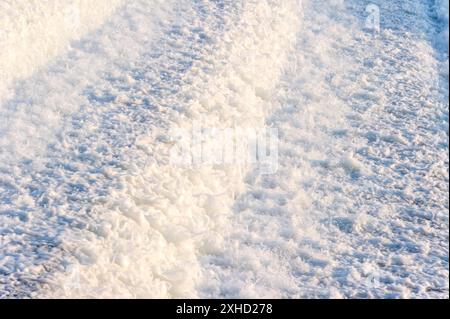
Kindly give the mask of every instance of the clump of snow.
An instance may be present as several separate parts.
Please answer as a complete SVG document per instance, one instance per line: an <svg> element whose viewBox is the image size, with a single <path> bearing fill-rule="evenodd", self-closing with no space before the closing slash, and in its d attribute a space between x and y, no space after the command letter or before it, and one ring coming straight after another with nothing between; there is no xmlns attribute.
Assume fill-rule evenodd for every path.
<svg viewBox="0 0 450 319"><path fill-rule="evenodd" d="M355 177L359 176L360 175L364 172L363 166L362 166L361 162L356 159L353 154L346 154L348 155L343 156L340 162L340 164L344 169L347 173Z"/></svg>

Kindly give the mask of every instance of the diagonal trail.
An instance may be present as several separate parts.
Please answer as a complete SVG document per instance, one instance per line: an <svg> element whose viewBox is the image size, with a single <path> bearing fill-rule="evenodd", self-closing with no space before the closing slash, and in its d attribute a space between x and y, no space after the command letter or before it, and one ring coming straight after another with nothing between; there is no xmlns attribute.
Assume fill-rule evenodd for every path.
<svg viewBox="0 0 450 319"><path fill-rule="evenodd" d="M3 296L71 297L196 297L195 287L201 272L198 257L221 246L214 234L226 226L226 213L240 187L246 167L215 166L188 168L170 164L167 141L171 127L190 127L195 120L212 127L226 127L243 119L249 127L264 124L265 103L261 92L270 92L282 70L285 55L293 39L295 28L299 26L297 1L205 1L180 1L171 6L154 7L144 1L128 5L92 38L80 42L67 55L52 66L50 70L24 82L23 88L10 103L8 116L14 120L3 124L11 138L5 139L2 155L2 174L1 223L3 265L1 276ZM14 137L15 128L23 123L30 130L24 135ZM12 106L22 100L31 112L24 113ZM47 96L31 96L36 86L51 93ZM64 67L67 62L83 73L83 77ZM71 92L68 100L60 104L60 94ZM158 19L147 21L147 16L158 16ZM146 34L155 27L155 36ZM46 103L53 107L46 111ZM52 124L56 116L58 123Z"/></svg>

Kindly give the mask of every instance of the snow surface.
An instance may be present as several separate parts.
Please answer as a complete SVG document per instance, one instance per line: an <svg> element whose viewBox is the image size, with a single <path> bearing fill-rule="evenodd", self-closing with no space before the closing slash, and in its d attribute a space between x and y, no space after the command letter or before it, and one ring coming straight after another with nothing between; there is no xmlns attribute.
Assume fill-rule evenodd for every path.
<svg viewBox="0 0 450 319"><path fill-rule="evenodd" d="M439 45L448 52L449 48L449 2L444 0L435 0L435 8L437 15L438 19L440 20L443 25L442 30L439 35Z"/></svg>
<svg viewBox="0 0 450 319"><path fill-rule="evenodd" d="M202 258L207 270L201 288L204 296L300 298L395 298L442 297L448 295L448 94L442 96L437 91L440 85L433 48L425 36L417 16L396 16L403 11L402 2L378 1L383 17L382 34L375 38L361 28L366 5L356 0L325 5L327 1L309 1L304 8L304 24L299 34L296 49L289 59L288 67L281 79L270 107L272 111L266 122L280 130L280 169L277 175L262 176L255 171L247 176L247 191L239 196L234 205L235 214L227 235L228 248ZM430 22L425 4L417 3L420 18Z"/></svg>
<svg viewBox="0 0 450 319"><path fill-rule="evenodd" d="M448 65L448 2L371 0L381 11L380 35L364 28L368 2L357 0L232 0L38 1L0 0L0 44L8 48L0 53L0 297L100 298L261 297L292 298L448 298L448 193L448 75L442 65ZM277 128L279 133L279 171L264 176L254 164L182 166L170 162L173 129L190 129L194 123L224 129L238 125L244 128Z"/></svg>
<svg viewBox="0 0 450 319"><path fill-rule="evenodd" d="M71 41L81 38L86 33L102 24L113 12L121 4L122 0L98 0L94 2L90 0L51 0L47 1L37 0L1 0L0 5L0 62L0 96L7 94L12 82L30 75L50 60L62 52L69 46Z"/></svg>

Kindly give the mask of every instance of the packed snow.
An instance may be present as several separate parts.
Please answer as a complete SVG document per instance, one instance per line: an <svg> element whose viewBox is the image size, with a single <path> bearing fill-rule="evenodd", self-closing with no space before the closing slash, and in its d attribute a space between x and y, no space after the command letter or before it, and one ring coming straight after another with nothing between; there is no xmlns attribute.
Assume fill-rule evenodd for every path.
<svg viewBox="0 0 450 319"><path fill-rule="evenodd" d="M0 298L449 298L449 272L448 51L448 1L439 0L384 1L336 0L54 0L44 1L0 0ZM238 127L234 140L246 140L250 130L278 132L277 171L264 172L254 161L216 162L173 162L173 152L193 143L195 137L177 132L191 132L196 125L223 131ZM213 146L213 153L225 146L212 135L206 135L203 145Z"/></svg>

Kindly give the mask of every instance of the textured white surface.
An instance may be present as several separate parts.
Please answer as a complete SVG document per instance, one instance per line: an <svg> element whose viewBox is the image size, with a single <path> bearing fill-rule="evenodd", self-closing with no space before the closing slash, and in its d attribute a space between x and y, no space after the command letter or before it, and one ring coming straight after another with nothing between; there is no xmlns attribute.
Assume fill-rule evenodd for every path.
<svg viewBox="0 0 450 319"><path fill-rule="evenodd" d="M0 97L6 93L13 81L30 75L68 47L71 41L78 39L89 31L101 25L123 1L119 0L50 0L46 1L38 0L0 0L0 7Z"/></svg>
<svg viewBox="0 0 450 319"><path fill-rule="evenodd" d="M435 0L435 8L438 18L441 22L443 25L441 33L439 35L440 39L439 40L444 49L448 52L449 40L449 2L444 0Z"/></svg>
<svg viewBox="0 0 450 319"><path fill-rule="evenodd" d="M50 39L27 31L25 39L10 31L0 40L15 44L11 47L45 48L52 54L33 57L34 49L1 56L9 60L6 79L15 79L14 71L25 79L14 84L9 96L0 99L0 297L245 297L368 298L448 297L448 75L443 74L442 63L448 63L448 51L436 40L449 23L439 9L444 2L374 0L382 16L379 36L364 28L367 13L363 1L231 0L187 0L157 1L127 1L106 21L105 1L73 1L83 7L96 32L67 30L58 10L70 2L31 2L26 11L4 11L1 21L23 26L27 16L32 24L52 32ZM261 175L253 165L215 165L192 167L172 165L169 156L172 128L190 128L194 122L217 128L241 127L278 128L280 136L280 170L274 175ZM0 0L0 4L16 8L19 2ZM30 53L23 66L15 58ZM11 16L23 12L25 20L15 21Z"/></svg>
<svg viewBox="0 0 450 319"><path fill-rule="evenodd" d="M240 194L233 206L235 213L225 238L225 249L203 257L204 281L200 288L204 296L259 298L263 297L288 298L423 298L448 296L448 83L442 82L439 76L439 66L433 46L434 32L423 33L424 25L433 26L433 18L427 15L428 5L419 1L410 4L415 8L414 15L406 15L402 1L378 1L382 22L379 36L363 30L366 14L364 2L357 0L343 2L305 1L303 25L298 35L297 43L271 100L267 123L280 131L280 171L274 175L260 176L256 170L246 177L246 192Z"/></svg>

